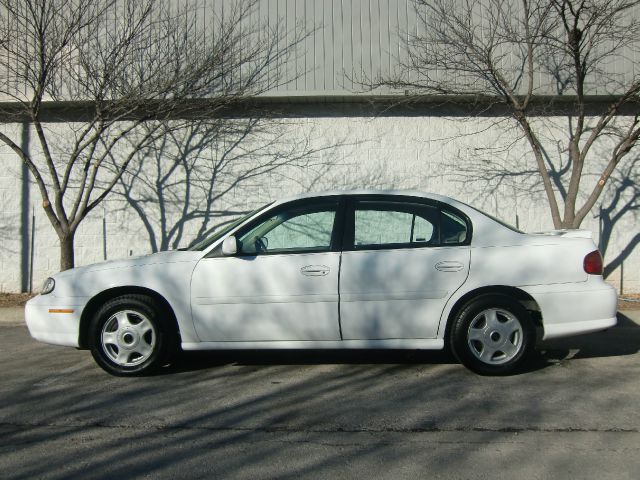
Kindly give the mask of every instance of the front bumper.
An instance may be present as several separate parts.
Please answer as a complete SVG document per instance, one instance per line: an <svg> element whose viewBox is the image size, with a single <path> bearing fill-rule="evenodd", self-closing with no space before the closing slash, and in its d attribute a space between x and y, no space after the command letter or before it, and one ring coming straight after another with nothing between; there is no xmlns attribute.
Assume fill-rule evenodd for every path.
<svg viewBox="0 0 640 480"><path fill-rule="evenodd" d="M548 285L522 288L536 300L541 310L544 334L543 340L599 331L615 326L617 322L616 314L617 310L617 294L614 288L610 285L598 278L590 278L587 282L576 284L554 285L553 291L549 291Z"/></svg>
<svg viewBox="0 0 640 480"><path fill-rule="evenodd" d="M52 344L79 347L79 337L81 313L85 303L82 298L75 297L63 298L47 295L40 295L27 302L25 309L25 321L32 337L39 341Z"/></svg>

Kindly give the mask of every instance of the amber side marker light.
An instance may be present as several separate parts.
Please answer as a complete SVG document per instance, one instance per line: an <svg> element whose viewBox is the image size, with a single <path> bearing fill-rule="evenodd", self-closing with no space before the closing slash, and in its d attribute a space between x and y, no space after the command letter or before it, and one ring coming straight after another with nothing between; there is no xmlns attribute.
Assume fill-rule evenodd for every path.
<svg viewBox="0 0 640 480"><path fill-rule="evenodd" d="M62 313L69 314L74 313L74 309L49 309L48 312L51 313Z"/></svg>
<svg viewBox="0 0 640 480"><path fill-rule="evenodd" d="M599 275L603 275L603 262L602 257L599 251L595 250L586 255L584 259L583 264L584 271L588 274Z"/></svg>

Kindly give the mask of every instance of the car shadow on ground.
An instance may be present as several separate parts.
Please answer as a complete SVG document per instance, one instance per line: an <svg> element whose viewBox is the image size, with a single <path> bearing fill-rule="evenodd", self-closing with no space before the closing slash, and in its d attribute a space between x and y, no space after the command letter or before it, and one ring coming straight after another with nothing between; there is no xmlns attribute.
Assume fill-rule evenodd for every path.
<svg viewBox="0 0 640 480"><path fill-rule="evenodd" d="M225 351L181 352L172 365L165 369L161 370L161 374L165 374L206 369L229 364L247 366L298 365L314 365L403 364L407 365L432 364L453 364L458 363L453 355L446 351L384 350L318 350L314 349L300 350L241 350Z"/></svg>
<svg viewBox="0 0 640 480"><path fill-rule="evenodd" d="M563 360L621 356L632 355L640 351L640 328L633 320L619 312L617 316L619 321L616 326L605 331L545 341L541 342L538 347L538 351L542 358L553 364Z"/></svg>
<svg viewBox="0 0 640 480"><path fill-rule="evenodd" d="M195 352L181 352L171 365L160 370L158 374L163 375L208 369L230 364L242 366L303 365L337 365L374 364L423 365L454 364L458 362L450 351L388 350L226 350ZM530 360L516 375L540 370L568 360L632 355L640 351L640 329L638 325L623 314L618 313L618 325L606 331L540 342Z"/></svg>

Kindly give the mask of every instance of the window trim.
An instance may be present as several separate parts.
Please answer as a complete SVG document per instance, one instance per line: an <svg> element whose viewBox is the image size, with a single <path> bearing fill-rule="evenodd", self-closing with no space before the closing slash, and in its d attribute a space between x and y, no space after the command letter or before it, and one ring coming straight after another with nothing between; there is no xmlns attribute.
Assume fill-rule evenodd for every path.
<svg viewBox="0 0 640 480"><path fill-rule="evenodd" d="M343 237L343 251L363 251L429 248L441 248L467 246L471 244L473 233L472 224L468 216L458 209L448 204L436 200L410 196L392 195L349 195L346 203L345 222ZM463 242L443 244L440 237L436 244L423 244L414 242L373 245L355 246L355 212L358 204L365 202L374 202L403 205L428 206L438 210L438 234L441 238L441 217L444 210L460 218L466 223L467 235Z"/></svg>

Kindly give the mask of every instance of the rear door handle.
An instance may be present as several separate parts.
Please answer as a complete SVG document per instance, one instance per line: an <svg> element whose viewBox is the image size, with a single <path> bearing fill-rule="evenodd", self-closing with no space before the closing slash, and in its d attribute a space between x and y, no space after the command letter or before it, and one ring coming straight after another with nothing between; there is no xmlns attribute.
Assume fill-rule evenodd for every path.
<svg viewBox="0 0 640 480"><path fill-rule="evenodd" d="M301 268L301 273L306 276L326 276L330 271L330 267L323 265L308 265Z"/></svg>
<svg viewBox="0 0 640 480"><path fill-rule="evenodd" d="M462 263L455 261L442 261L435 264L435 269L444 272L456 272L461 270L465 267Z"/></svg>

